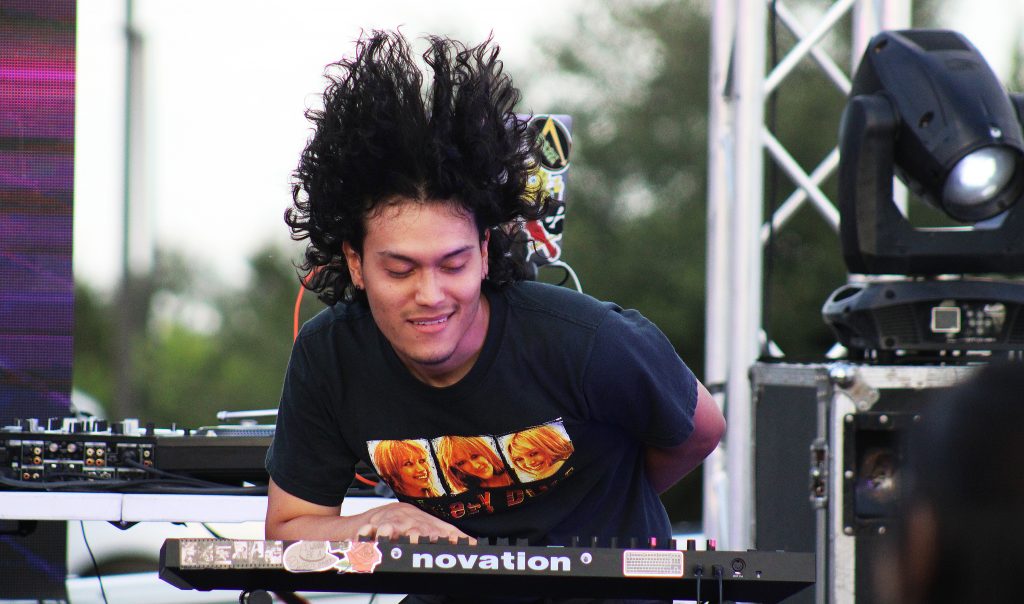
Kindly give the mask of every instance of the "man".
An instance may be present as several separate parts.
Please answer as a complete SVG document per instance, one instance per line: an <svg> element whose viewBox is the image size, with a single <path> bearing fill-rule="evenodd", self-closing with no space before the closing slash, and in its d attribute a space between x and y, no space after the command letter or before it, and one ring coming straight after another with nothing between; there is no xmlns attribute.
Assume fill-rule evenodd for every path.
<svg viewBox="0 0 1024 604"><path fill-rule="evenodd" d="M306 256L307 285L332 305L305 325L296 341L285 380L275 439L266 463L271 477L266 527L267 538L345 540L359 536L453 538L516 537L538 544L567 544L572 537L668 540L672 530L658 495L699 464L717 445L725 426L720 411L659 330L640 315L563 288L522 280L528 274L514 248L524 221L542 216L548 207L545 191L528 185L535 144L513 110L519 97L489 41L473 49L444 38L432 38L424 58L433 78L427 94L403 37L376 31L358 42L354 57L339 63L324 96L325 109L307 114L316 127L295 174L294 206L285 215L295 238L309 238ZM505 468L514 468L510 446L521 433L552 432L567 440L563 456L544 473L519 472L504 486L443 484L427 489L426 482L444 479L437 448L444 436L476 437L490 443ZM353 516L338 516L357 461L373 464L375 449L402 441L426 444L432 451L406 472L424 482L414 497L397 487L399 501Z"/></svg>

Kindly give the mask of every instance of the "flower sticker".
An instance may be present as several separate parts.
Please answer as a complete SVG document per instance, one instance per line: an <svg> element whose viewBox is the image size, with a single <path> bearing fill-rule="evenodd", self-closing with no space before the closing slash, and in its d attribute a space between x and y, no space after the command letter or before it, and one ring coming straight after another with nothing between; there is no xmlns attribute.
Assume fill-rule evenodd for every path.
<svg viewBox="0 0 1024 604"><path fill-rule="evenodd" d="M361 542L353 543L351 547L345 554L348 560L352 564L350 570L354 572L367 573L372 573L376 567L381 563L383 557L377 542Z"/></svg>

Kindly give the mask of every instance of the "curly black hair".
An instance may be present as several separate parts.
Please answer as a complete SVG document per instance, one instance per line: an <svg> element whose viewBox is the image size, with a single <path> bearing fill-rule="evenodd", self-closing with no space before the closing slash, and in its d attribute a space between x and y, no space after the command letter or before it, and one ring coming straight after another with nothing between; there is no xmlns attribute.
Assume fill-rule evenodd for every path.
<svg viewBox="0 0 1024 604"><path fill-rule="evenodd" d="M536 141L528 135L527 123L513 112L520 95L498 59L499 47L490 39L472 48L445 37L431 36L423 58L434 79L425 91L421 70L415 65L409 45L400 32L373 31L357 40L354 57L328 66L323 110L308 109L306 116L315 127L292 178L293 205L284 212L294 240L308 239L304 261L298 266L304 284L329 305L363 294L353 287L341 246L346 241L361 255L366 216L382 205L405 199L453 204L473 216L481 237L490 229L488 280L502 285L529 277L525 262L523 222L542 217L552 204L543 187L528 186L531 171L536 169Z"/></svg>

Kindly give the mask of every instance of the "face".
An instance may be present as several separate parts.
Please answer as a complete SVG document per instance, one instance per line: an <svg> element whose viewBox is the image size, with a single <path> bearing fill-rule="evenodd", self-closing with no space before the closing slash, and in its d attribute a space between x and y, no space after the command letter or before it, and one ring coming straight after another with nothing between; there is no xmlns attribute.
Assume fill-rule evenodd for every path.
<svg viewBox="0 0 1024 604"><path fill-rule="evenodd" d="M353 284L365 291L374 320L401 360L418 379L434 386L451 385L468 372L483 346L488 324L488 306L481 294L481 283L487 271L487 236L481 241L473 217L445 203L402 200L395 204L384 206L366 219L366 232L361 256L346 243L344 249Z"/></svg>
<svg viewBox="0 0 1024 604"><path fill-rule="evenodd" d="M425 454L418 454L414 455L410 455L403 459L399 467L399 478L402 484L398 489L406 493L416 493L430 488L430 466Z"/></svg>
<svg viewBox="0 0 1024 604"><path fill-rule="evenodd" d="M542 474L552 466L554 460L546 450L528 445L523 447L514 446L511 450L513 463L518 467L532 474L537 475Z"/></svg>
<svg viewBox="0 0 1024 604"><path fill-rule="evenodd" d="M468 455L460 457L453 461L453 466L465 474L476 477L481 480L488 480L494 477L494 468L490 461L485 457L477 453L471 453Z"/></svg>

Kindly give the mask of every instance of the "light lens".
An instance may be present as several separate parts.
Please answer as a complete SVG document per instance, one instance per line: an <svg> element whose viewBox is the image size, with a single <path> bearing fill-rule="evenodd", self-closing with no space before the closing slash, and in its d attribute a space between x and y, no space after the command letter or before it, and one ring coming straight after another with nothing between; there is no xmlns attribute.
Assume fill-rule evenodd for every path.
<svg viewBox="0 0 1024 604"><path fill-rule="evenodd" d="M989 146L970 153L958 162L947 179L943 192L944 205L953 214L975 214L1002 191L1013 177L1016 164L1016 154L1006 147ZM993 213L1000 211L996 208Z"/></svg>

